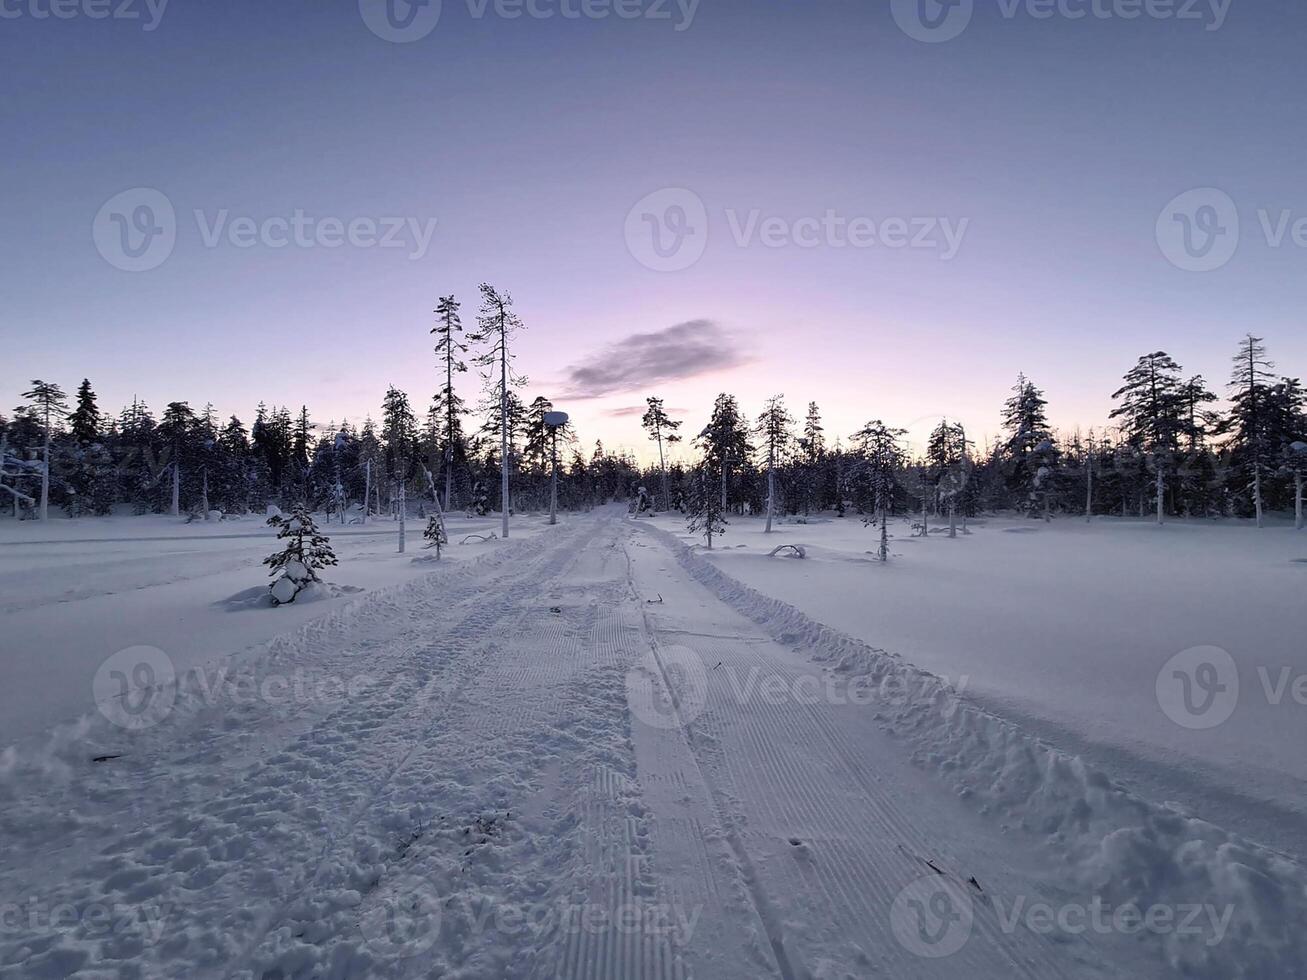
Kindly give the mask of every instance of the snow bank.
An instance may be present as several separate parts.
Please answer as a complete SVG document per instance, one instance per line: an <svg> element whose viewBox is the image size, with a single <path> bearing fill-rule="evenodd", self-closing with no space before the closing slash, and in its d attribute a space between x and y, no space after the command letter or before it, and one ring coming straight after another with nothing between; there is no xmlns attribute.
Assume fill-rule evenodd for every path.
<svg viewBox="0 0 1307 980"><path fill-rule="evenodd" d="M912 744L914 761L938 774L961 796L1004 823L1038 835L1064 859L1079 885L1113 906L1168 907L1179 919L1200 908L1203 922L1230 916L1224 928L1175 931L1162 937L1168 962L1186 976L1219 978L1297 975L1307 958L1307 869L1295 860L1170 807L1142 799L1085 764L1081 758L1060 752L1009 722L975 705L938 677L816 621L790 605L745 586L664 529L642 524L664 539L688 574L779 641L799 648L837 672L869 680L880 699L877 709L888 730Z"/></svg>

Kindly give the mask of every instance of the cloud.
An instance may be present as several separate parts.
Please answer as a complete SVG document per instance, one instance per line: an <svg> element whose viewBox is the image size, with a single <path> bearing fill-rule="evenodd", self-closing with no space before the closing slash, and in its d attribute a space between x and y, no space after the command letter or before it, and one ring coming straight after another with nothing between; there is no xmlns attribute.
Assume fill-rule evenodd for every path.
<svg viewBox="0 0 1307 980"><path fill-rule="evenodd" d="M643 416L648 409L647 404L632 406L626 406L609 409L604 412L605 416L616 418L636 416ZM665 413L670 416L689 415L689 410L684 408L664 406Z"/></svg>
<svg viewBox="0 0 1307 980"><path fill-rule="evenodd" d="M681 323L655 332L634 334L567 368L565 397L575 400L597 398L616 393L645 391L652 386L736 367L749 362L752 357L740 350L733 335L712 320L700 319Z"/></svg>

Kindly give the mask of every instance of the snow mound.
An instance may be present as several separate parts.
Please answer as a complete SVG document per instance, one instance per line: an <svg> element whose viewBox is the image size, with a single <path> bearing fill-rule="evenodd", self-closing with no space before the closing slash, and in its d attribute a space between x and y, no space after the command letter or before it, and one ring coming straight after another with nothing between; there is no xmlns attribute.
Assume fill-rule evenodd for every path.
<svg viewBox="0 0 1307 980"><path fill-rule="evenodd" d="M777 640L800 649L839 673L867 678L880 699L875 706L888 729L912 745L914 761L938 775L983 812L1043 839L1064 861L1079 886L1114 906L1168 906L1179 917L1200 908L1228 921L1220 931L1199 929L1156 936L1170 965L1185 976L1211 978L1295 976L1307 959L1307 868L1290 857L1240 837L1174 808L1142 799L1076 757L1060 751L971 702L938 677L816 621L788 604L746 586L665 530L654 528L690 575Z"/></svg>
<svg viewBox="0 0 1307 980"><path fill-rule="evenodd" d="M270 589L268 585L261 585L242 590L214 604L230 611L239 611L258 608L275 608L274 598L276 587L287 581L284 577L277 580ZM361 587L322 582L311 582L296 594L293 601L298 604L328 600L360 593L366 591ZM284 603L290 599L278 599Z"/></svg>

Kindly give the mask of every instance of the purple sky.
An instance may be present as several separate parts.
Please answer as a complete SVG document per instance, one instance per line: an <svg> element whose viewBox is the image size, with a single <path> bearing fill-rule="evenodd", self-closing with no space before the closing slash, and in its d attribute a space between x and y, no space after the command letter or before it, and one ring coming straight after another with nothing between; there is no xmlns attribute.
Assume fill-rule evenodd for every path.
<svg viewBox="0 0 1307 980"><path fill-rule="evenodd" d="M645 449L633 407L658 393L697 430L718 391L731 390L754 415L767 395L783 392L796 415L815 398L833 439L878 416L922 436L942 414L962 419L977 438L997 432L998 409L1019 369L1045 388L1056 424L1101 425L1118 379L1140 354L1161 348L1221 386L1238 336L1258 332L1285 373L1307 372L1307 224L1307 184L1303 101L1307 10L1293 0L1155 0L1154 11L1192 11L1193 18L1128 17L1133 0L1067 0L1045 20L1041 2L977 1L971 21L955 40L924 44L897 25L917 3L710 1L624 0L627 19L599 0L580 18L581 0L532 0L542 20L507 1L445 0L438 23L423 38L392 44L372 30L384 2L134 2L135 20L93 18L97 0L68 0L67 18L48 17L49 0L6 0L0 11L0 56L10 88L0 111L4 142L0 250L0 404L7 412L30 377L73 387L88 375L110 411L139 394L157 411L174 398L251 418L256 402L307 404L317 421L377 413L386 384L401 386L423 410L438 384L428 331L437 297L453 291L471 325L482 278L512 292L527 328L516 348L530 397L545 393L575 416L583 441ZM1156 229L1181 227L1165 209L1180 193L1211 186L1229 197L1200 197L1231 242L1231 207L1241 222L1238 251L1209 272L1184 271ZM124 272L117 221L135 222L140 198L110 199L140 186L160 191L176 212L176 245L154 269ZM303 247L278 222L298 213L357 227L352 244ZM360 219L405 219L396 247L377 247ZM1274 231L1288 212L1281 243L1268 241L1259 210ZM670 257L651 251L655 221Z"/></svg>

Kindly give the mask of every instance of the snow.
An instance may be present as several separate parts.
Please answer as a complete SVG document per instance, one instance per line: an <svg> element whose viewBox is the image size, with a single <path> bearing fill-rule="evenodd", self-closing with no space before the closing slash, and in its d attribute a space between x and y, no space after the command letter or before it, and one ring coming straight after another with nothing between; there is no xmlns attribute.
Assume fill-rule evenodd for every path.
<svg viewBox="0 0 1307 980"><path fill-rule="evenodd" d="M512 537L450 547L438 564L395 554L395 525L324 526L342 563L290 607L251 603L275 539L265 527L142 518L0 528L6 647L47 666L0 686L24 720L1 761L0 974L225 978L575 977L977 977L1292 977L1307 957L1307 873L1295 856L1292 800L1273 791L1299 777L1288 754L1265 758L1259 778L1240 785L1213 731L1260 745L1281 719L1245 700L1215 729L1182 728L1157 703L1159 672L1227 616L1238 629L1209 637L1243 673L1250 643L1288 657L1299 623L1305 539L1279 528L985 523L960 539L895 537L888 566L868 559L876 534L853 520L775 526L735 517L717 551L691 547L673 519L625 519L619 507L545 526L541 517L515 517ZM454 541L497 523L449 518ZM1208 753L1208 765L1166 782L1162 758L1177 769ZM804 561L766 557L783 543L803 545Z"/></svg>
<svg viewBox="0 0 1307 980"><path fill-rule="evenodd" d="M90 684L66 682L69 677L90 677L101 662L118 650L143 644L165 650L179 672L253 649L360 593L405 582L429 569L396 552L398 527L390 519L374 519L367 524L320 524L342 562L321 575L335 586L273 610L265 598L272 580L261 561L281 546L261 516L193 523L167 516L124 516L108 518L52 519L48 524L0 520L0 611L4 652L0 694L0 748L28 737L40 738L47 729L94 709ZM498 526L495 520L459 518L447 518L456 537ZM495 545L471 544L447 549L444 556L454 563L474 558ZM532 535L545 526L542 517L522 520L514 533Z"/></svg>
<svg viewBox="0 0 1307 980"><path fill-rule="evenodd" d="M1307 677L1307 604L1303 603L1307 537L1284 525L1256 530L1245 523L1170 523L1058 520L1051 522L996 519L970 523L971 534L950 540L944 527L925 539L911 537L908 523L891 524L893 558L886 567L871 559L878 532L852 517L806 524L780 524L767 536L758 519L735 517L709 558L731 577L873 647L881 648L962 687L968 697L1071 753L1084 756L1152 799L1174 800L1234 830L1296 853L1307 853L1307 758L1301 750L1307 731L1307 705L1293 696L1296 678ZM1238 707L1218 726L1201 730L1176 723L1158 702L1158 677L1172 657L1201 646L1225 650L1238 667ZM766 561L766 554L782 543L804 544L808 561ZM655 523L692 543L681 522L660 516Z"/></svg>

